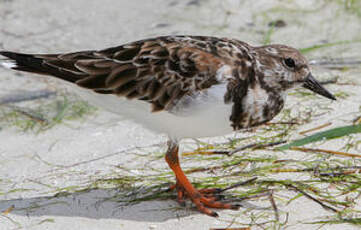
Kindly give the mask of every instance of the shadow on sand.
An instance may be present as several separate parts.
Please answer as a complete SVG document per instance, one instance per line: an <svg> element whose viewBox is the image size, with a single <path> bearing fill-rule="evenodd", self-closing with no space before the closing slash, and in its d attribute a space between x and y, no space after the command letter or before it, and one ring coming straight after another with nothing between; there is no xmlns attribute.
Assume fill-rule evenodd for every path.
<svg viewBox="0 0 361 230"><path fill-rule="evenodd" d="M11 214L26 216L55 216L82 217L98 219L104 219L108 218L115 219L123 219L127 220L161 222L171 219L199 214L193 207L193 205L187 204L187 207L180 207L178 203L174 201L170 192L160 192L166 194L166 199L152 199L149 201L144 201L130 204L125 202L120 202L126 195L122 196L123 192L113 188L114 189L91 189L80 192L58 194L53 196L48 196L20 199L6 200L0 201L0 211L8 210L12 206ZM260 208L246 202L242 201L242 206L246 206L258 209Z"/></svg>
<svg viewBox="0 0 361 230"><path fill-rule="evenodd" d="M161 222L169 219L178 218L182 216L187 216L198 213L189 208L180 207L175 201L169 200L159 200L145 201L138 203L126 204L118 201L123 199L116 194L120 191L116 189L92 189L86 191L48 196L20 199L6 200L0 201L0 211L8 210L12 206L11 214L27 216L57 216L82 217L98 219L104 218L123 219L141 221L156 221Z"/></svg>

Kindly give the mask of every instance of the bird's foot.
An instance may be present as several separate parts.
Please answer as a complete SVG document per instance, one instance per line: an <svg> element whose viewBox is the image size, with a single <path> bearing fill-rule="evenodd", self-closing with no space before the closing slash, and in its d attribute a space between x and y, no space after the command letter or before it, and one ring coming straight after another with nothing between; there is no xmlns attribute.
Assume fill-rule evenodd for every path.
<svg viewBox="0 0 361 230"><path fill-rule="evenodd" d="M240 205L231 204L219 201L225 197L220 193L224 190L220 189L214 188L199 189L201 190L192 189L191 191L187 191L185 187L183 186L177 181L176 185L171 185L170 190L176 190L177 194L177 201L181 206L185 206L185 198L189 198L196 206L199 211L210 216L214 217L218 217L217 213L207 208L227 209L238 210Z"/></svg>

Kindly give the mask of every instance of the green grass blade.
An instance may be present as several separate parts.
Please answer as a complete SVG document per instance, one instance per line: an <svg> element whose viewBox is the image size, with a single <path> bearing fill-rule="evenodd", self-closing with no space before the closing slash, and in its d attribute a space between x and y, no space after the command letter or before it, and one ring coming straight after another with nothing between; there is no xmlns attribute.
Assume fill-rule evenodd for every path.
<svg viewBox="0 0 361 230"><path fill-rule="evenodd" d="M276 149L280 150L285 150L290 148L294 146L300 146L315 142L322 140L326 140L336 138L355 133L360 133L361 131L361 124L357 125L355 125L339 127L331 129L326 131L320 132L310 136L300 139L294 141L288 144L281 146Z"/></svg>
<svg viewBox="0 0 361 230"><path fill-rule="evenodd" d="M336 46L339 45L344 45L348 44L361 43L361 40L346 40L342 41L338 41L330 43L319 44L304 48L301 48L299 49L302 54L305 54L313 51L317 49L323 48Z"/></svg>
<svg viewBox="0 0 361 230"><path fill-rule="evenodd" d="M321 221L309 222L305 224L342 224L347 223L357 225L361 225L361 218L355 218L343 219L339 218L341 219L327 220Z"/></svg>

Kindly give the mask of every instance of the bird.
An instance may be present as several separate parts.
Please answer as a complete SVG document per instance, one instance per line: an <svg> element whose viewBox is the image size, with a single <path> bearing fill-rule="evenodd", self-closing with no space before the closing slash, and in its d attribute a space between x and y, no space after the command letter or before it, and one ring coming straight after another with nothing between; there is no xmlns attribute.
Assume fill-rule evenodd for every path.
<svg viewBox="0 0 361 230"><path fill-rule="evenodd" d="M157 133L166 133L168 137L165 159L176 178L176 183L172 188L176 190L178 203L184 204L184 199L189 198L201 213L214 217L219 215L212 209L237 209L241 206L220 201L215 194L218 189L196 189L187 178L181 167L178 155L180 141L184 138L197 138L223 135L261 125L269 121L281 111L285 103L287 91L297 87L303 87L332 100L337 99L313 77L307 59L296 49L289 46L277 44L254 46L237 39L206 36L174 35L172 36L162 36L140 40L105 49L55 54L26 54L2 50L0 54L4 57L1 62L3 66L15 70L51 76L78 86L78 92L93 104L132 120Z"/></svg>

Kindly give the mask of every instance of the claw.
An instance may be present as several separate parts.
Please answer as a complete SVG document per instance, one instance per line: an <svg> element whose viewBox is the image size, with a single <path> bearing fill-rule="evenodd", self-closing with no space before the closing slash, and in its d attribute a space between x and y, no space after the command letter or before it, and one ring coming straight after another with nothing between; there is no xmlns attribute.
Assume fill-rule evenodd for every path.
<svg viewBox="0 0 361 230"><path fill-rule="evenodd" d="M176 190L177 194L177 201L181 206L185 206L185 196L191 199L193 203L197 206L197 209L201 212L213 217L218 217L217 213L208 209L209 208L227 209L236 210L240 209L240 205L236 204L236 205L220 202L224 197L224 195L218 193L222 192L222 190L217 188L217 189L210 188L197 190L194 189L194 193L187 192L185 188L181 184L177 179L177 184L170 186L169 190Z"/></svg>
<svg viewBox="0 0 361 230"><path fill-rule="evenodd" d="M175 143L169 142L166 156L166 160L168 164L175 174L177 183L169 188L169 190L176 189L177 193L177 200L181 205L185 205L184 197L190 198L200 212L213 217L218 217L217 213L208 208L228 209L237 210L240 206L226 203L218 201L224 197L219 194L225 190L223 189L206 189L196 190L193 186L189 181L181 168L179 164L178 153L178 145Z"/></svg>

